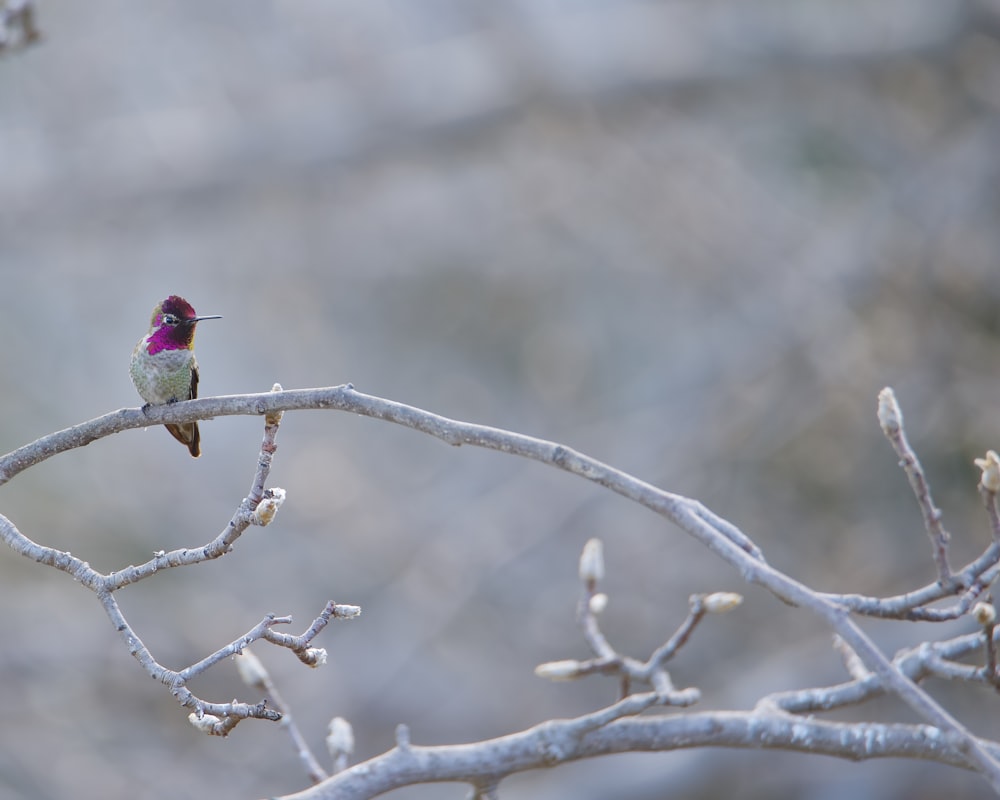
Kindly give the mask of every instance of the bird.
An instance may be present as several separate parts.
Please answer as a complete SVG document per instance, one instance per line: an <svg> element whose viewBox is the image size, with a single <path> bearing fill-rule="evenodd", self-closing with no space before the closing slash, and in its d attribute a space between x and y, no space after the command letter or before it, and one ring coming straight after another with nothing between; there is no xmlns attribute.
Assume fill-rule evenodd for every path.
<svg viewBox="0 0 1000 800"><path fill-rule="evenodd" d="M132 353L130 363L130 375L137 392L145 402L144 410L150 406L172 403L196 398L199 380L199 371L193 348L196 323L208 319L221 319L220 315L197 316L193 307L185 299L172 294L153 308L148 332L137 343ZM172 436L186 446L193 457L200 457L200 434L197 422L165 424Z"/></svg>

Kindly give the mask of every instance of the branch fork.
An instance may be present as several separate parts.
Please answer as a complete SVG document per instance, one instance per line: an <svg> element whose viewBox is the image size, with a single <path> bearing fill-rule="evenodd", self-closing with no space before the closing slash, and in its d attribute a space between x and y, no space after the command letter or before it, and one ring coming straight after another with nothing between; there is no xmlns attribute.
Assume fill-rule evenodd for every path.
<svg viewBox="0 0 1000 800"><path fill-rule="evenodd" d="M246 659L250 643L262 641L292 650L308 666L320 666L327 655L311 641L331 619L356 618L359 608L330 603L301 637L275 630L291 619L269 615L240 638L184 670L173 672L158 664L120 612L115 592L164 570L217 558L230 552L249 525L269 525L286 498L282 489L265 489L282 412L301 409L329 409L364 415L418 430L452 445L476 446L528 458L578 476L644 506L687 533L734 568L745 581L762 586L784 602L811 614L831 629L848 677L844 683L764 696L752 711L640 715L655 705L689 706L701 699L698 688L675 689L667 668L708 615L733 610L742 598L727 591L691 597L687 615L672 635L643 661L617 652L602 631L599 618L609 600L598 588L605 575L601 542L587 544L580 562L581 593L576 616L592 659L548 662L535 670L545 678L573 679L597 673L618 677L619 699L607 707L571 720L551 721L522 732L472 745L426 748L411 744L407 730L401 727L394 750L355 767L346 767L349 748L343 725L332 723L328 744L336 763L330 775L304 754L303 761L316 786L294 798L365 797L419 780L464 780L482 797L495 797L498 781L515 771L604 753L704 745L775 747L855 758L894 756L928 758L979 772L1000 794L1000 745L973 735L919 684L929 678L946 678L998 688L997 627L989 590L1000 572L1000 459L993 450L975 462L981 469L980 489L993 537L981 556L955 572L949 561L950 534L933 499L927 478L905 434L902 415L891 388L879 393L878 419L908 480L923 517L937 577L931 584L892 598L817 592L771 566L751 538L695 500L665 491L566 446L504 430L452 420L417 408L364 394L347 385L285 392L278 384L268 393L197 399L148 409L124 409L39 439L0 458L0 485L53 455L129 429L230 415L264 415L265 433L251 490L220 535L202 547L155 553L148 562L103 575L75 555L36 544L0 515L0 539L21 555L62 570L95 593L134 658L192 712L193 723L208 733L225 735L243 718L281 719L287 727L290 716L258 671L251 685L266 692L270 702L213 704L194 697L185 686L191 677L227 658ZM854 620L864 616L912 621L944 621L969 616L978 631L935 642L928 641L888 658ZM918 725L849 724L825 722L806 716L889 693L901 699L924 721ZM960 661L982 652L980 667ZM938 603L954 597L950 607Z"/></svg>

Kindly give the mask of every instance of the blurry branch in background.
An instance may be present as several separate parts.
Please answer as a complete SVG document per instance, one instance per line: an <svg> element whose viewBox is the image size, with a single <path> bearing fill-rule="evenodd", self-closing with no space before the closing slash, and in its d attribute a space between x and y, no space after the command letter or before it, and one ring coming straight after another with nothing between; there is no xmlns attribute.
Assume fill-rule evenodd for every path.
<svg viewBox="0 0 1000 800"><path fill-rule="evenodd" d="M261 692L269 699L281 716L281 722L288 732L298 755L310 779L316 784L328 777L327 772L320 766L294 721L291 710L279 693L264 665L248 647L234 657L242 681L252 688ZM323 660L325 663L325 651Z"/></svg>
<svg viewBox="0 0 1000 800"><path fill-rule="evenodd" d="M96 594L135 658L190 709L192 722L209 733L224 734L247 717L283 720L314 786L289 798L366 798L418 782L461 781L472 785L475 798L497 798L500 781L513 773L604 754L708 746L785 749L859 760L892 756L924 759L976 771L1000 794L1000 744L975 736L917 683L929 676L999 688L996 615L988 591L1000 569L1000 458L992 451L976 462L982 471L980 487L994 539L981 555L957 572L948 565L949 538L918 459L907 441L898 404L890 388L880 392L878 418L883 431L897 453L923 514L938 580L904 595L884 598L817 592L770 566L750 537L697 501L665 491L563 445L499 429L457 421L396 402L359 393L350 385L256 394L206 398L143 409L123 409L39 439L0 458L0 485L53 455L129 429L230 415L264 415L265 432L252 489L221 534L203 547L158 553L147 563L103 575L70 554L36 544L0 515L0 538L22 555L68 572ZM308 666L322 665L326 653L310 643L330 619L357 616L357 607L330 604L302 636L289 636L273 629L291 620L269 616L237 640L183 671L172 672L157 664L121 615L113 591L167 568L197 563L227 554L250 524L268 525L286 496L282 489L264 489L282 412L309 409L339 410L392 422L426 433L453 445L474 445L532 459L580 476L645 506L688 533L737 570L744 581L762 586L783 601L817 616L835 634L833 648L843 661L848 679L840 684L769 694L748 711L638 715L653 708L692 706L702 698L698 688L674 689L667 667L710 614L732 612L743 600L731 591L694 595L678 630L644 661L619 653L612 647L598 623L609 598L599 589L604 576L603 545L596 539L586 543L578 567L582 590L576 618L594 659L553 661L537 666L538 676L567 681L595 674L613 675L619 682L621 699L607 707L570 720L551 720L515 734L473 744L429 747L412 745L408 728L399 725L394 749L350 768L354 732L345 720L335 717L326 740L333 764L328 774L311 754L261 663L244 655L239 662L245 683L269 695L273 704L209 704L194 697L184 686L191 676L261 640L290 649ZM977 632L923 643L887 657L852 619L853 614L909 621L944 621L968 615ZM841 723L818 720L813 715L887 694L894 695L915 711L924 724ZM947 598L957 598L951 606L931 606ZM961 662L978 655L980 667Z"/></svg>
<svg viewBox="0 0 1000 800"><path fill-rule="evenodd" d="M577 612L578 622L587 643L597 657L586 661L567 660L540 664L535 671L537 676L554 680L570 680L597 673L619 676L621 684L621 695L623 699L630 696L633 683L649 685L658 696L652 699L657 705L690 706L702 699L700 691L694 688L675 690L665 665L688 640L698 624L707 613L724 613L735 608L742 603L743 598L736 593L718 592L707 596L694 594L689 600L690 610L687 617L672 637L643 662L617 653L610 644L599 627L599 616L607 605L608 596L597 591L599 581L604 577L603 544L599 539L591 539L586 544L581 555L579 569L582 590Z"/></svg>
<svg viewBox="0 0 1000 800"><path fill-rule="evenodd" d="M13 49L19 46L26 46L37 41L41 38L41 33L35 23L35 3L31 0L0 0L0 54L6 49Z"/></svg>

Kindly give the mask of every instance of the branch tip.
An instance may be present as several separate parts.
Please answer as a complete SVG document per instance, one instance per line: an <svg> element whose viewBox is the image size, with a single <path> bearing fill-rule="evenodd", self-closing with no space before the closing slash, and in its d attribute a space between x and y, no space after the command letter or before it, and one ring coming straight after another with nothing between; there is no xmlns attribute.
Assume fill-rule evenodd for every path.
<svg viewBox="0 0 1000 800"><path fill-rule="evenodd" d="M901 412L892 387L885 387L878 393L878 419L884 434L890 438L897 435L903 424Z"/></svg>
<svg viewBox="0 0 1000 800"><path fill-rule="evenodd" d="M195 728L211 735L217 733L217 727L222 721L220 717L210 714L199 714L196 712L191 712L188 717L189 721Z"/></svg>
<svg viewBox="0 0 1000 800"><path fill-rule="evenodd" d="M265 490L263 498L254 511L252 517L252 523L261 527L266 526L272 522L279 508L284 502L286 498L286 490L276 487L271 489Z"/></svg>
<svg viewBox="0 0 1000 800"><path fill-rule="evenodd" d="M328 656L327 652L325 648L313 648L309 647L297 656L305 664L311 668L317 668L326 664Z"/></svg>
<svg viewBox="0 0 1000 800"><path fill-rule="evenodd" d="M996 623L996 612L994 607L991 603L981 602L977 602L972 609L972 615L979 624L990 629Z"/></svg>
<svg viewBox="0 0 1000 800"><path fill-rule="evenodd" d="M702 601L702 606L707 613L718 614L726 613L736 608L742 604L744 598L741 594L730 592L717 592L708 595Z"/></svg>
<svg viewBox="0 0 1000 800"><path fill-rule="evenodd" d="M338 716L331 719L328 728L328 734L325 741L329 754L335 759L342 755L353 755L355 743L352 724L342 717Z"/></svg>
<svg viewBox="0 0 1000 800"><path fill-rule="evenodd" d="M335 604L333 607L333 616L342 619L349 619L354 618L360 615L362 610L360 606L344 604Z"/></svg>
<svg viewBox="0 0 1000 800"><path fill-rule="evenodd" d="M974 463L981 471L980 486L986 491L992 494L996 494L1000 489L1000 457L995 450L988 450L984 458L978 458L974 459Z"/></svg>
<svg viewBox="0 0 1000 800"><path fill-rule="evenodd" d="M410 732L408 726L403 723L397 725L395 732L395 737L397 749L404 750L409 750L411 745Z"/></svg>
<svg viewBox="0 0 1000 800"><path fill-rule="evenodd" d="M555 681L565 681L572 680L578 677L581 670L581 663L575 660L561 660L559 661L545 662L535 667L534 672L535 675L542 678Z"/></svg>
<svg viewBox="0 0 1000 800"><path fill-rule="evenodd" d="M607 593L596 593L589 598L588 605L589 612L593 615L600 615L607 607L609 600Z"/></svg>
<svg viewBox="0 0 1000 800"><path fill-rule="evenodd" d="M602 541L597 538L592 538L585 543L581 555L579 565L579 575L581 580L588 584L595 584L603 579L605 572Z"/></svg>

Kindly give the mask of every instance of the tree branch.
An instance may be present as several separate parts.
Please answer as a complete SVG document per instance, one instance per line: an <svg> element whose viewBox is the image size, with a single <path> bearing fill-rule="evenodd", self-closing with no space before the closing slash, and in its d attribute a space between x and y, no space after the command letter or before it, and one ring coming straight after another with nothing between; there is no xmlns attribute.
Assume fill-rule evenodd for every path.
<svg viewBox="0 0 1000 800"><path fill-rule="evenodd" d="M786 603L806 609L824 621L873 674L863 680L896 695L938 730L892 726L839 726L796 719L792 721L766 720L774 729L763 732L757 716L696 715L685 717L677 724L686 725L688 720L713 721L701 744L728 744L727 725L734 724L732 746L770 746L779 740L786 749L801 749L859 758L916 753L977 770L1000 793L1000 765L995 747L979 740L908 676L898 663L892 663L850 617L856 603L836 595L820 594L770 566L757 546L743 532L696 501L660 489L564 445L495 428L456 421L414 407L359 393L350 385L335 387L254 394L207 398L144 409L124 409L49 435L0 458L0 485L48 457L127 429L232 415L266 415L266 425L277 425L282 411L313 409L339 410L388 421L423 432L454 445L467 444L525 457L575 474L646 507L678 526L736 569L745 581L763 586ZM947 562L947 536L915 457L902 459L925 518L939 570L938 590L923 589L918 600L965 590L958 609L973 601L996 576L994 547L969 566L968 581L955 581ZM112 576L101 576L70 554L43 548L23 537L9 521L0 516L0 536L18 552L69 572L94 590ZM164 567L221 555L231 547L240 525L270 521L275 504L265 519L254 516L260 505L250 513L241 506L227 530L201 552L173 551L135 569L151 574ZM581 731L571 721L540 726L546 737L568 735L594 737L593 752L616 752L615 745L600 738L613 729L618 743L630 720ZM461 770L463 749L421 749L399 746L383 759L433 758L440 774ZM902 416L880 394L880 423L898 451L911 455L902 430ZM471 781L491 793L494 773ZM692 746L698 734L685 726L682 746ZM443 752L457 760L443 765L437 757ZM631 695L620 702L636 704L643 695ZM644 749L651 746L647 739L626 749ZM575 759L592 751L579 748L570 752ZM339 781L356 770L348 770L330 780ZM116 589L127 584L126 577L117 577ZM920 608L912 604L907 613L911 619ZM859 729L868 732L856 741ZM653 692L661 703L665 694ZM262 489L261 503L269 500ZM552 753L568 752L556 746Z"/></svg>
<svg viewBox="0 0 1000 800"><path fill-rule="evenodd" d="M967 769L977 768L958 738L924 725L837 723L770 713L730 712L690 713L680 716L619 719L596 729L586 717L545 722L524 731L474 744L425 747L407 744L335 775L320 784L284 797L279 800L364 800L401 787L426 782L496 783L507 775L603 755L628 752L660 752L699 747L725 747L747 749L775 749L825 755L858 761L879 758L906 758L930 760ZM976 742L993 758L1000 757L1000 748L993 744Z"/></svg>
<svg viewBox="0 0 1000 800"><path fill-rule="evenodd" d="M325 662L326 651L308 646L332 618L350 619L361 613L358 607L330 603L302 635L292 636L274 631L272 626L291 623L291 618L269 615L247 633L187 668L177 671L166 668L157 661L127 620L115 597L117 590L169 568L199 563L226 555L249 525L268 525L285 497L282 489L264 489L276 447L275 440L281 419L280 412L267 412L262 443L250 492L241 502L229 523L215 539L202 547L157 553L149 562L107 574L96 571L86 562L70 553L38 544L20 532L10 520L0 514L0 539L21 555L65 572L94 593L131 654L147 673L164 685L183 707L193 709L191 720L199 728L213 735L227 735L241 719L255 718L279 721L282 714L263 703L251 704L235 702L220 705L203 701L185 688L188 682L214 665L240 652L254 641L263 640L293 651L304 664L315 667ZM26 448L35 453L44 452L53 437L59 442L73 441L75 436L63 437L65 431L43 439ZM69 431L86 427L90 422Z"/></svg>

